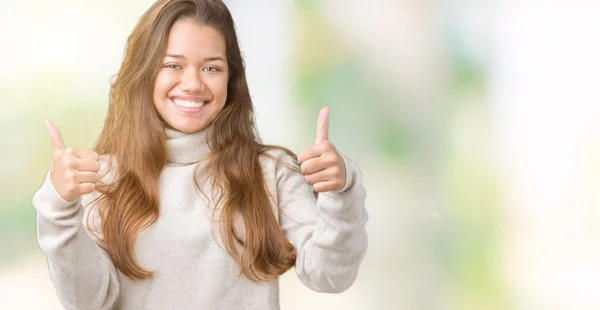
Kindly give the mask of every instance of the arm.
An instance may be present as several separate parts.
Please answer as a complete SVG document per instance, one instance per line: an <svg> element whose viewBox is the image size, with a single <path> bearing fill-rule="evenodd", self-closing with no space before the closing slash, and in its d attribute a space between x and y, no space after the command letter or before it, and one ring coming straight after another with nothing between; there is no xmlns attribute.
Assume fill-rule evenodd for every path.
<svg viewBox="0 0 600 310"><path fill-rule="evenodd" d="M337 293L344 291L353 284L357 276L358 269L367 249L367 235L365 226L368 216L365 206L366 191L361 182L362 177L358 166L344 156L346 171L346 183L339 191L320 193L316 199L313 192L305 180L304 176L279 162L276 167L277 189L278 202L281 212L280 223L287 237L297 250L296 268L297 277L308 287L318 292ZM291 158L283 157L287 163L297 166Z"/></svg>
<svg viewBox="0 0 600 310"><path fill-rule="evenodd" d="M37 212L37 231L38 243L42 251L46 255L51 279L54 284L57 294L63 305L67 309L110 309L117 299L119 292L119 282L116 270L107 252L97 244L87 232L82 223L84 212L81 201L88 197L84 196L71 202L64 201L57 193L50 180L50 173L48 173L42 186L34 195L33 204Z"/></svg>

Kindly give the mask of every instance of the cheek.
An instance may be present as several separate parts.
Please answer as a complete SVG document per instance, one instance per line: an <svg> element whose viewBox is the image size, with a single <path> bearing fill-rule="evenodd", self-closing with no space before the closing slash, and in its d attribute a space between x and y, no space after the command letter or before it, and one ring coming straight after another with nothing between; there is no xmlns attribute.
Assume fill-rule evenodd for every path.
<svg viewBox="0 0 600 310"><path fill-rule="evenodd" d="M219 81L215 88L215 95L219 94L218 95L219 99L223 101L223 103L226 101L228 92L228 80L226 76L224 79Z"/></svg>
<svg viewBox="0 0 600 310"><path fill-rule="evenodd" d="M172 88L175 82L173 81L174 79L167 74L163 74L159 73L156 78L154 86L154 96L155 98L160 97L164 97Z"/></svg>

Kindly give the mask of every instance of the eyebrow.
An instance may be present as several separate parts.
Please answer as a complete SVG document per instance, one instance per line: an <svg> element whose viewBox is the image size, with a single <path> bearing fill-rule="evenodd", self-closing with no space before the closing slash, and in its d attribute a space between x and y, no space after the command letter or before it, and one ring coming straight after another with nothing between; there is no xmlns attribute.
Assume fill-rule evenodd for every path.
<svg viewBox="0 0 600 310"><path fill-rule="evenodd" d="M208 57L204 59L205 62L216 61L221 61L225 62L225 60L223 57L219 56L215 56L211 57ZM175 54L166 54L165 57L169 57L179 59L185 59L187 58L183 55Z"/></svg>

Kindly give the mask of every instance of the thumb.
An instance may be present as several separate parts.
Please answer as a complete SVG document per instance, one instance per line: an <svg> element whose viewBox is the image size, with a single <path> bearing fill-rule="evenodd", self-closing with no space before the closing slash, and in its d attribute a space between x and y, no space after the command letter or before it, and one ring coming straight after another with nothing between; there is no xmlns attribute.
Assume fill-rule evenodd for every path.
<svg viewBox="0 0 600 310"><path fill-rule="evenodd" d="M317 129L316 133L315 144L328 140L329 115L329 110L327 107L323 107L325 108L322 108L319 114L317 122Z"/></svg>
<svg viewBox="0 0 600 310"><path fill-rule="evenodd" d="M52 147L54 151L59 150L63 150L66 148L63 141L60 131L51 121L45 121L45 123L48 129L51 139L52 143Z"/></svg>

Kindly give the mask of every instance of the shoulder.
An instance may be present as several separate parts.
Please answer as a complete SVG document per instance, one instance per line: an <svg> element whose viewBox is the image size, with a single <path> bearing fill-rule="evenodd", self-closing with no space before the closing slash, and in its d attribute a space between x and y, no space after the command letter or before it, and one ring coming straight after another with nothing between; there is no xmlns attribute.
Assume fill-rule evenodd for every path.
<svg viewBox="0 0 600 310"><path fill-rule="evenodd" d="M280 146L268 146L262 153L263 155L261 160L264 174L267 180L276 187L278 191L288 191L293 188L295 192L302 189L308 193L312 193L301 172L300 166L297 160L297 155L288 149Z"/></svg>
<svg viewBox="0 0 600 310"><path fill-rule="evenodd" d="M279 146L273 146L269 145L264 147L264 148L261 152L260 161L262 166L267 170L277 170L286 169L295 170L300 168L297 159L297 155L293 152L285 147Z"/></svg>

